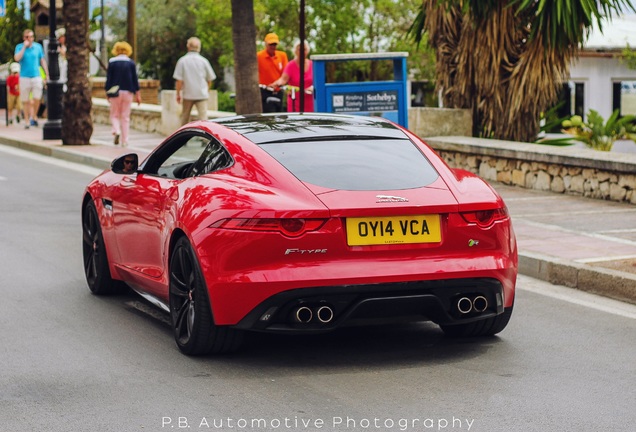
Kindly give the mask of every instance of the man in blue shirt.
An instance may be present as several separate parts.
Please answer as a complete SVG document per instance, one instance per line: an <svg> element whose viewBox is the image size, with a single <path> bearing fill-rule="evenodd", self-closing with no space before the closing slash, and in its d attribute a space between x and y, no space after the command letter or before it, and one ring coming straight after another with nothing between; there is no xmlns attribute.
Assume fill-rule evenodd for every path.
<svg viewBox="0 0 636 432"><path fill-rule="evenodd" d="M34 41L34 32L28 29L23 32L23 38L24 42L17 45L15 49L14 57L15 61L20 63L20 96L24 106L25 112L29 117L29 121L25 123L27 129L31 126L38 126L37 117L37 113L42 97L44 85L43 79L40 70L42 66L47 82L49 77L48 68L45 58L42 45Z"/></svg>

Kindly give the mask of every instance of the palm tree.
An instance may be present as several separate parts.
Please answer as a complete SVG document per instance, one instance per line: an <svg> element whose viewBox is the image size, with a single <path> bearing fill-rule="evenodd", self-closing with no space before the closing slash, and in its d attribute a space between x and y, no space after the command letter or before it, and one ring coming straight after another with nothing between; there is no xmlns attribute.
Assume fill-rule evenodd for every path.
<svg viewBox="0 0 636 432"><path fill-rule="evenodd" d="M67 90L64 96L62 120L62 144L77 145L89 144L93 130L93 125L91 115L92 104L91 99L91 94L88 77L88 58L89 54L87 18L87 0L65 0L63 7L64 23L66 30L66 35L68 70Z"/></svg>
<svg viewBox="0 0 636 432"><path fill-rule="evenodd" d="M243 114L258 113L262 111L260 92L258 85L258 73L256 57L256 31L254 13L254 0L232 0L231 4L232 12L232 37L234 48L234 63L236 82L236 113Z"/></svg>
<svg viewBox="0 0 636 432"><path fill-rule="evenodd" d="M540 114L556 103L561 85L568 78L570 62L578 56L581 44L587 36L595 20L601 28L602 20L610 17L612 12L621 12L626 9L634 10L630 0L555 0L551 1L525 0L423 0L422 8L409 33L419 42L426 30L437 57L437 87L442 90L443 106L473 109L473 134L477 136L527 142L534 141L539 131Z"/></svg>

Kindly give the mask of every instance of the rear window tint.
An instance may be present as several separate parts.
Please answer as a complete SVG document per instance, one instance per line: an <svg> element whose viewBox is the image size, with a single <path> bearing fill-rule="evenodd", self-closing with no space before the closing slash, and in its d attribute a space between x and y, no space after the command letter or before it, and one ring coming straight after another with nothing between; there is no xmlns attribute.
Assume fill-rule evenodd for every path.
<svg viewBox="0 0 636 432"><path fill-rule="evenodd" d="M438 178L438 174L430 163L411 141L403 139L348 140L284 142L261 144L261 147L302 181L327 188L343 190L393 190L417 188L429 185Z"/></svg>

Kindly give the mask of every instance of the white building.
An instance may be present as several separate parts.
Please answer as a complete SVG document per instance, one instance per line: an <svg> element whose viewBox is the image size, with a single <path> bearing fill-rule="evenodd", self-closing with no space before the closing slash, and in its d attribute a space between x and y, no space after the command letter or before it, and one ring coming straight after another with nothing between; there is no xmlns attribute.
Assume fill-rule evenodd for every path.
<svg viewBox="0 0 636 432"><path fill-rule="evenodd" d="M636 50L636 15L613 18L610 22L604 22L602 34L595 26L585 44L578 60L574 61L570 69L569 96L570 102L570 113L582 115L593 109L606 119L611 115L614 109L619 108L622 115L631 114L636 115L636 70L628 68L622 58L621 52L629 45L632 49Z"/></svg>

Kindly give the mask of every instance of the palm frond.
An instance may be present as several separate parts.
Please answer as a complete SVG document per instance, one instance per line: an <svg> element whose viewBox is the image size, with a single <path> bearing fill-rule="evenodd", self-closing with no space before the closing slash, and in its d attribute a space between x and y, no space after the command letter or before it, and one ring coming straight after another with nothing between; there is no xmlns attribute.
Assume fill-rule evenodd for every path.
<svg viewBox="0 0 636 432"><path fill-rule="evenodd" d="M534 23L530 37L532 41L541 35L546 48L551 48L562 50L577 46L586 39L594 22L602 32L603 22L610 19L613 12L618 14L628 11L636 11L630 0L559 0L555 1L513 0L509 3L515 6L518 13L531 9L537 18Z"/></svg>
<svg viewBox="0 0 636 432"><path fill-rule="evenodd" d="M423 3L421 8L418 12L413 23L409 28L407 32L407 38L415 42L418 48L422 41L424 37L425 29L426 11Z"/></svg>
<svg viewBox="0 0 636 432"><path fill-rule="evenodd" d="M543 138L534 142L536 144L555 146L573 146L577 141L570 137L560 137L558 138Z"/></svg>

